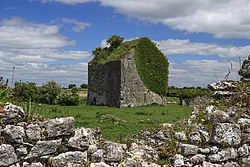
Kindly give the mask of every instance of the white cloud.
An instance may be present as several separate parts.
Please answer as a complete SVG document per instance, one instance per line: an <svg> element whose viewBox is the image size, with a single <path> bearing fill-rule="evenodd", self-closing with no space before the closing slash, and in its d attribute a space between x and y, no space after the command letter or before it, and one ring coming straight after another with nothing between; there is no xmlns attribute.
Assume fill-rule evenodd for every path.
<svg viewBox="0 0 250 167"><path fill-rule="evenodd" d="M170 62L170 66L169 85L172 85L180 87L189 86L198 86L205 87L210 83L219 81L224 80L230 69L229 79L234 80L239 80L238 70L240 69L239 63L234 61L231 61L233 69L231 71L231 66L230 62L226 61L210 60L189 60L185 61L176 63L174 62Z"/></svg>
<svg viewBox="0 0 250 167"><path fill-rule="evenodd" d="M182 30L188 32L193 32L197 33L201 32L210 33L216 37L223 38L250 38L250 14L249 12L250 4L248 0L223 0L219 1L213 0L207 0L205 1L197 0L136 0L138 1L130 0L122 1L104 0L100 0L103 6L109 6L114 7L116 11L125 15L143 20L147 20L154 23L162 23L174 29Z"/></svg>
<svg viewBox="0 0 250 167"><path fill-rule="evenodd" d="M86 51L74 50L63 50L63 47L73 45L75 43L59 33L59 27L55 25L46 24L27 21L21 18L14 17L14 18L7 19L0 21L0 76L11 79L12 67L16 67L14 80L17 81L21 80L23 81L36 82L41 84L50 80L55 80L65 86L70 83L75 83L79 84L85 82L86 84L87 76L87 64L82 62L88 62L92 55ZM62 60L61 64L57 63Z"/></svg>
<svg viewBox="0 0 250 167"><path fill-rule="evenodd" d="M159 43L159 48L164 54L169 55L187 54L194 55L206 56L213 55L218 55L221 57L235 57L238 55L237 54L242 57L245 58L249 55L250 51L250 45L244 46L238 46L238 47L230 45L221 45L210 43L203 43L191 42L190 40L186 39L182 40L178 39L168 39L170 40L155 41L158 45Z"/></svg>
<svg viewBox="0 0 250 167"><path fill-rule="evenodd" d="M62 23L66 24L70 24L73 25L72 30L76 32L81 32L86 28L90 26L90 23L80 21L75 19L63 18L61 19Z"/></svg>
<svg viewBox="0 0 250 167"><path fill-rule="evenodd" d="M70 41L65 37L59 35L59 29L57 26L53 25L48 25L39 23L35 23L26 21L21 18L17 17L15 17L10 19L6 19L0 22L0 47L3 48L9 49L13 48L18 49L41 49L39 48L53 49L71 45L75 44L75 42L74 41Z"/></svg>
<svg viewBox="0 0 250 167"><path fill-rule="evenodd" d="M59 27L54 25L50 25L39 23L29 22L21 18L17 18L13 18L4 20L0 22L0 56L4 59L13 62L17 61L22 62L49 62L58 60L63 59L75 59L80 60L90 56L89 52L83 51L65 51L61 50L61 48L75 44L75 42L69 40L65 37L59 34Z"/></svg>
<svg viewBox="0 0 250 167"><path fill-rule="evenodd" d="M161 23L174 29L182 30L182 31L194 33L200 33L200 32L213 34L215 37L222 38L241 38L250 39L250 15L249 11L250 5L249 0L179 0L128 0L124 1L120 0L113 1L115 0L37 0L45 3L48 2L55 2L73 5L81 3L92 2L99 2L102 6L107 7L113 7L116 12L141 20L145 20L154 23Z"/></svg>
<svg viewBox="0 0 250 167"><path fill-rule="evenodd" d="M38 84L39 85L41 85L45 83L50 80L53 80L59 83L63 86L67 86L71 83L73 83L79 85L83 83L87 83L87 63L67 64L54 64L34 63L25 63L27 64L15 65L14 79L14 83L16 81L20 81L20 80L24 82L28 81L29 82L34 82ZM10 81L12 73L12 66L7 67L6 65L5 70L1 70L0 72L0 76L4 76L5 80L8 79ZM0 64L2 64L1 61Z"/></svg>

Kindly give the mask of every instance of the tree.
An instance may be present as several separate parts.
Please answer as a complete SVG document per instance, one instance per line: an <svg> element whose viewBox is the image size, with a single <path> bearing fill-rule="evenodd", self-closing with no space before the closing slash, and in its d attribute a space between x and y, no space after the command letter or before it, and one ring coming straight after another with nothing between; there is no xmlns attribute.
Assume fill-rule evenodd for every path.
<svg viewBox="0 0 250 167"><path fill-rule="evenodd" d="M124 40L124 38L120 36L114 35L113 35L106 41L109 45L110 43L110 47L113 48L115 48L121 44Z"/></svg>
<svg viewBox="0 0 250 167"><path fill-rule="evenodd" d="M86 84L82 84L81 83L80 88L85 89L89 88L88 87L88 85Z"/></svg>
<svg viewBox="0 0 250 167"><path fill-rule="evenodd" d="M59 84L54 81L48 81L47 83L42 86L41 86L40 90L40 94L41 96L40 101L43 103L52 104L56 104L57 97L60 93L62 89L62 88Z"/></svg>
<svg viewBox="0 0 250 167"><path fill-rule="evenodd" d="M68 89L76 88L77 87L76 84L69 84L68 87Z"/></svg>
<svg viewBox="0 0 250 167"><path fill-rule="evenodd" d="M17 82L16 81L15 86L13 90L13 97L16 99L23 101L30 101L28 100L37 101L38 99L38 95L39 97L38 92L39 88L35 85L37 84L33 82L27 82L25 83L21 82Z"/></svg>
<svg viewBox="0 0 250 167"><path fill-rule="evenodd" d="M105 50L100 47L97 47L93 52L92 50L92 54L94 57L95 58L102 56L105 52Z"/></svg>

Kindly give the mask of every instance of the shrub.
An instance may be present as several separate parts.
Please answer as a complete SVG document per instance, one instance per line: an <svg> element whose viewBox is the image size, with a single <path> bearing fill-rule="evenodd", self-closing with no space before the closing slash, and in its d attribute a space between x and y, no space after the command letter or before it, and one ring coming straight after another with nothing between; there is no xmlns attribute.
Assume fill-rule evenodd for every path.
<svg viewBox="0 0 250 167"><path fill-rule="evenodd" d="M81 83L80 88L85 89L89 88L88 87L88 85L86 84L82 84Z"/></svg>
<svg viewBox="0 0 250 167"><path fill-rule="evenodd" d="M41 85L40 92L40 102L48 104L56 104L57 102L57 97L60 93L62 89L62 88L59 84L54 81L48 81L47 83L42 86Z"/></svg>
<svg viewBox="0 0 250 167"><path fill-rule="evenodd" d="M16 81L15 86L13 90L13 96L15 100L22 101L26 101L26 102L31 100L32 101L37 101L39 96L39 89L36 85L36 83L32 82L27 82L25 83L21 82L17 82Z"/></svg>
<svg viewBox="0 0 250 167"><path fill-rule="evenodd" d="M62 90L59 95L58 98L58 104L59 104L63 106L75 106L79 105L79 97L72 92L71 90Z"/></svg>

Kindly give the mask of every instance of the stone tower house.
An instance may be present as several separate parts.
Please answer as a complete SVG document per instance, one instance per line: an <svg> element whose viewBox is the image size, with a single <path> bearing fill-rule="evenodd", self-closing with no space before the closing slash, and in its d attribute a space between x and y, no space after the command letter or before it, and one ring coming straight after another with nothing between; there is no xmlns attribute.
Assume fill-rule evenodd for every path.
<svg viewBox="0 0 250 167"><path fill-rule="evenodd" d="M132 48L123 58L102 64L88 63L88 92L87 105L103 105L119 107L128 107L148 105L153 103L164 104L165 102L161 96L151 91L145 86L138 73L136 65L135 56L135 48Z"/></svg>

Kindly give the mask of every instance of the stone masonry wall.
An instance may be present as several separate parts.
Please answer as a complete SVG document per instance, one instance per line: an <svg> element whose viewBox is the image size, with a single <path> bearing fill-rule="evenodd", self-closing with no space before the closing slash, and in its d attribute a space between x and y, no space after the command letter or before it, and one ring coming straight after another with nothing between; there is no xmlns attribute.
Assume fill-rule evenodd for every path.
<svg viewBox="0 0 250 167"><path fill-rule="evenodd" d="M105 64L99 64L95 65L89 64L88 69L88 86L89 84L88 91L88 95L87 104L92 105L101 105L114 106L119 107L120 105L120 99L121 79L120 81L121 75L121 61L119 60L117 61L109 62Z"/></svg>

